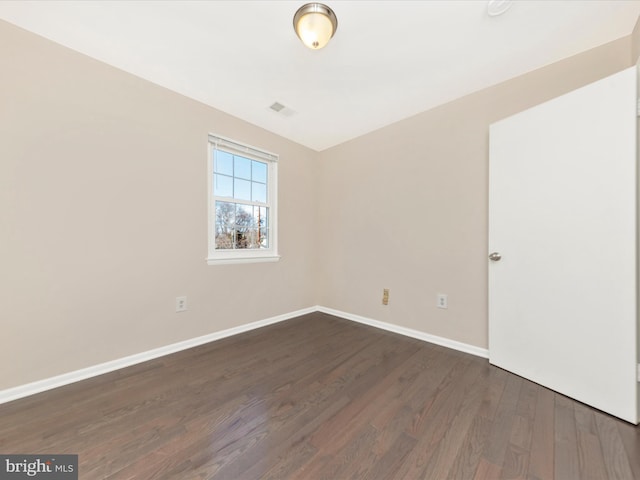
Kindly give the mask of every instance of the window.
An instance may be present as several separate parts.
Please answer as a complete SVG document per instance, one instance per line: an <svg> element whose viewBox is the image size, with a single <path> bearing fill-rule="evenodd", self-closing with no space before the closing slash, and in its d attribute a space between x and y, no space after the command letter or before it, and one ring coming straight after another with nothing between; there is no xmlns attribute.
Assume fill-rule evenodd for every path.
<svg viewBox="0 0 640 480"><path fill-rule="evenodd" d="M209 241L208 264L272 261L276 261L280 258L277 253L277 213L276 209L277 189L277 155L222 137L209 135Z"/></svg>

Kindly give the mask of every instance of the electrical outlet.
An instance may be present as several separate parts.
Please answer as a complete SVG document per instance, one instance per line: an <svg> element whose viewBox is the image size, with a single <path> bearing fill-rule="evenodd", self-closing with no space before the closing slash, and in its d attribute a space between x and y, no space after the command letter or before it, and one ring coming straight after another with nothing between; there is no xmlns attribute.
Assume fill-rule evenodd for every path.
<svg viewBox="0 0 640 480"><path fill-rule="evenodd" d="M383 289L383 293L382 302L383 305L388 305L389 299L389 289Z"/></svg>
<svg viewBox="0 0 640 480"><path fill-rule="evenodd" d="M437 297L437 307L443 309L447 309L448 307L448 298L446 294L438 294Z"/></svg>
<svg viewBox="0 0 640 480"><path fill-rule="evenodd" d="M181 297L176 297L176 312L183 312L187 310L187 297L185 296L179 296Z"/></svg>

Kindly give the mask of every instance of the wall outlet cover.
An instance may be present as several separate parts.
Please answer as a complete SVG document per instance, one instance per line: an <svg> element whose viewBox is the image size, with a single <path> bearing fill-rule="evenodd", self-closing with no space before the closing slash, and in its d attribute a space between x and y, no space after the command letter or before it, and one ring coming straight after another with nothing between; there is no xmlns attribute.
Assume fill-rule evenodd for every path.
<svg viewBox="0 0 640 480"><path fill-rule="evenodd" d="M187 297L185 296L179 296L181 297L176 297L176 302L175 306L176 308L176 312L183 312L187 310Z"/></svg>
<svg viewBox="0 0 640 480"><path fill-rule="evenodd" d="M446 294L438 294L437 297L437 307L443 309L447 309L448 307L448 298Z"/></svg>

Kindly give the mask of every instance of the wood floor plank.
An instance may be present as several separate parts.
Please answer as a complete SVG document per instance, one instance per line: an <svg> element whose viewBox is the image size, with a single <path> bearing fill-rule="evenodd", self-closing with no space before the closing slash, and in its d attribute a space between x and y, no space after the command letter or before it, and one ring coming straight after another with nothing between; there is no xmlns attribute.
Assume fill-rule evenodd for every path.
<svg viewBox="0 0 640 480"><path fill-rule="evenodd" d="M577 442L577 435L574 411L574 403L571 399L559 394L555 394L555 449L554 453L555 463L555 478L560 479L579 479L580 475Z"/></svg>
<svg viewBox="0 0 640 480"><path fill-rule="evenodd" d="M367 452L371 451L375 443L378 432L374 427L368 424L364 424L360 430L352 434L348 443L344 444L344 447L332 454L332 458L330 462L325 463L324 468L318 472L318 478L323 479L335 479L348 478L347 472L353 468L353 462L360 462L360 456L364 456Z"/></svg>
<svg viewBox="0 0 640 480"><path fill-rule="evenodd" d="M540 387L532 382L523 380L517 405L514 413L509 442L504 457L504 461L502 469L502 478L515 479L526 479L528 475L528 468L530 460L531 446L536 409L537 399L537 392Z"/></svg>
<svg viewBox="0 0 640 480"><path fill-rule="evenodd" d="M554 474L555 451L554 446L555 437L554 433L555 429L555 393L543 387L538 386L537 391L537 397L534 422L533 426L529 462L527 476L528 480L539 480L554 479Z"/></svg>
<svg viewBox="0 0 640 480"><path fill-rule="evenodd" d="M4 453L77 453L82 480L174 479L257 480L429 479L490 480L517 478L532 480L640 479L640 429L493 366L483 359L320 313L315 313L207 344L0 406L0 451Z"/></svg>
<svg viewBox="0 0 640 480"><path fill-rule="evenodd" d="M494 480L498 479L502 477L502 471L501 467L488 461L484 458L480 458L473 480Z"/></svg>
<svg viewBox="0 0 640 480"><path fill-rule="evenodd" d="M509 375L505 387L496 411L495 417L491 426L490 434L491 441L487 442L482 454L481 458L486 461L482 463L488 466L496 465L500 467L500 473L504 463L510 441L511 433L513 426L515 414L523 382L520 377Z"/></svg>
<svg viewBox="0 0 640 480"><path fill-rule="evenodd" d="M368 473L364 478L367 479L374 479L387 478L391 479L398 478L409 478L405 476L403 477L398 477L399 467L405 462L407 457L415 450L417 443L416 439L409 435L402 433L393 445Z"/></svg>
<svg viewBox="0 0 640 480"><path fill-rule="evenodd" d="M448 445L458 445L462 443L459 436L462 431L468 431L470 424L466 415L460 415L462 406L468 401L473 402L474 398L470 398L465 395L465 388L477 381L479 374L478 364L470 359L460 359L439 386L433 398L426 401L422 409L417 410L411 425L406 433L417 439L416 448L411 451L397 473L400 477L411 478L420 478L426 474L435 478L446 475L455 460L455 455L451 455L447 450ZM479 401L474 411L479 409Z"/></svg>
<svg viewBox="0 0 640 480"><path fill-rule="evenodd" d="M290 446L286 449L284 453L262 477L262 480L279 480L292 478L295 472L303 465L310 461L317 452L317 449L311 445L308 441L304 441L292 442Z"/></svg>
<svg viewBox="0 0 640 480"><path fill-rule="evenodd" d="M500 479L526 479L529 460L529 451L518 446L512 443L509 443L505 452L505 458L502 469Z"/></svg>
<svg viewBox="0 0 640 480"><path fill-rule="evenodd" d="M508 379L510 375L508 372L500 368L490 368L489 377L487 385L487 391L484 397L483 402L478 414L483 416L491 420L495 419L495 416L497 411Z"/></svg>
<svg viewBox="0 0 640 480"><path fill-rule="evenodd" d="M332 451L342 448L348 439L351 431L357 430L369 420L367 415L372 409L366 408L379 397L384 395L393 384L396 378L393 372L415 353L415 349L406 349L401 354L394 356L389 356L382 350L361 367L365 373L353 383L353 388L348 388L346 391L353 400L348 406L327 422L314 434L311 440L319 449L321 445L325 445Z"/></svg>
<svg viewBox="0 0 640 480"><path fill-rule="evenodd" d="M426 466L422 474L422 478L441 478L446 476L451 470L456 460L458 451L462 448L471 431L474 421L483 402L483 390L477 386L485 383L488 376L488 370L487 365L474 362L469 369L469 374L475 376L473 383L461 381L458 387L457 397L462 401L452 401L451 407L459 411L452 419L446 433L438 443L431 461Z"/></svg>
<svg viewBox="0 0 640 480"><path fill-rule="evenodd" d="M633 474L629 460L625 450L619 430L616 425L618 421L607 415L599 414L595 418L603 454L603 459L608 476L610 480L620 480L633 478Z"/></svg>
<svg viewBox="0 0 640 480"><path fill-rule="evenodd" d="M491 425L491 421L482 415L476 415L468 431L464 441L457 452L451 468L447 476L449 479L462 480L473 478L477 469L483 451L489 438L489 434Z"/></svg>
<svg viewBox="0 0 640 480"><path fill-rule="evenodd" d="M523 381L523 383L515 412L514 422L512 427L510 443L524 450L529 451L531 442L533 427L536 411L537 397L537 393L540 387L534 383L529 381Z"/></svg>
<svg viewBox="0 0 640 480"><path fill-rule="evenodd" d="M595 418L594 410L582 404L577 403L573 405L576 425L577 442L580 477L585 480L596 480L607 479L608 475L606 470Z"/></svg>
<svg viewBox="0 0 640 480"><path fill-rule="evenodd" d="M340 410L345 408L348 403L347 397L335 395L327 398L320 404L303 408L300 413L285 424L273 422L269 436L253 445L242 458L226 465L213 478L225 479L230 478L261 478L263 472L270 470L278 459L285 455L292 441L296 443L302 441L307 442L315 448L309 441L310 434Z"/></svg>
<svg viewBox="0 0 640 480"><path fill-rule="evenodd" d="M616 425L618 429L622 443L623 443L634 479L640 479L640 455L637 454L640 452L640 427L634 426L628 423L621 421L616 421Z"/></svg>

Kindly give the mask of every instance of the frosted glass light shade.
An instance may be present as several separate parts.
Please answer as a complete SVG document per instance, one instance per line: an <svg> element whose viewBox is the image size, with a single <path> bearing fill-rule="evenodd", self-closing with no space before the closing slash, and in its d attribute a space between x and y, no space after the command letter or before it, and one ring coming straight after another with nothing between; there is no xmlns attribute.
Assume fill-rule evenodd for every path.
<svg viewBox="0 0 640 480"><path fill-rule="evenodd" d="M328 7L322 4L316 3L311 3L303 6L297 11L294 17L294 28L298 36L305 45L312 49L320 49L324 47L333 36L337 28L337 19L334 12Z"/></svg>

